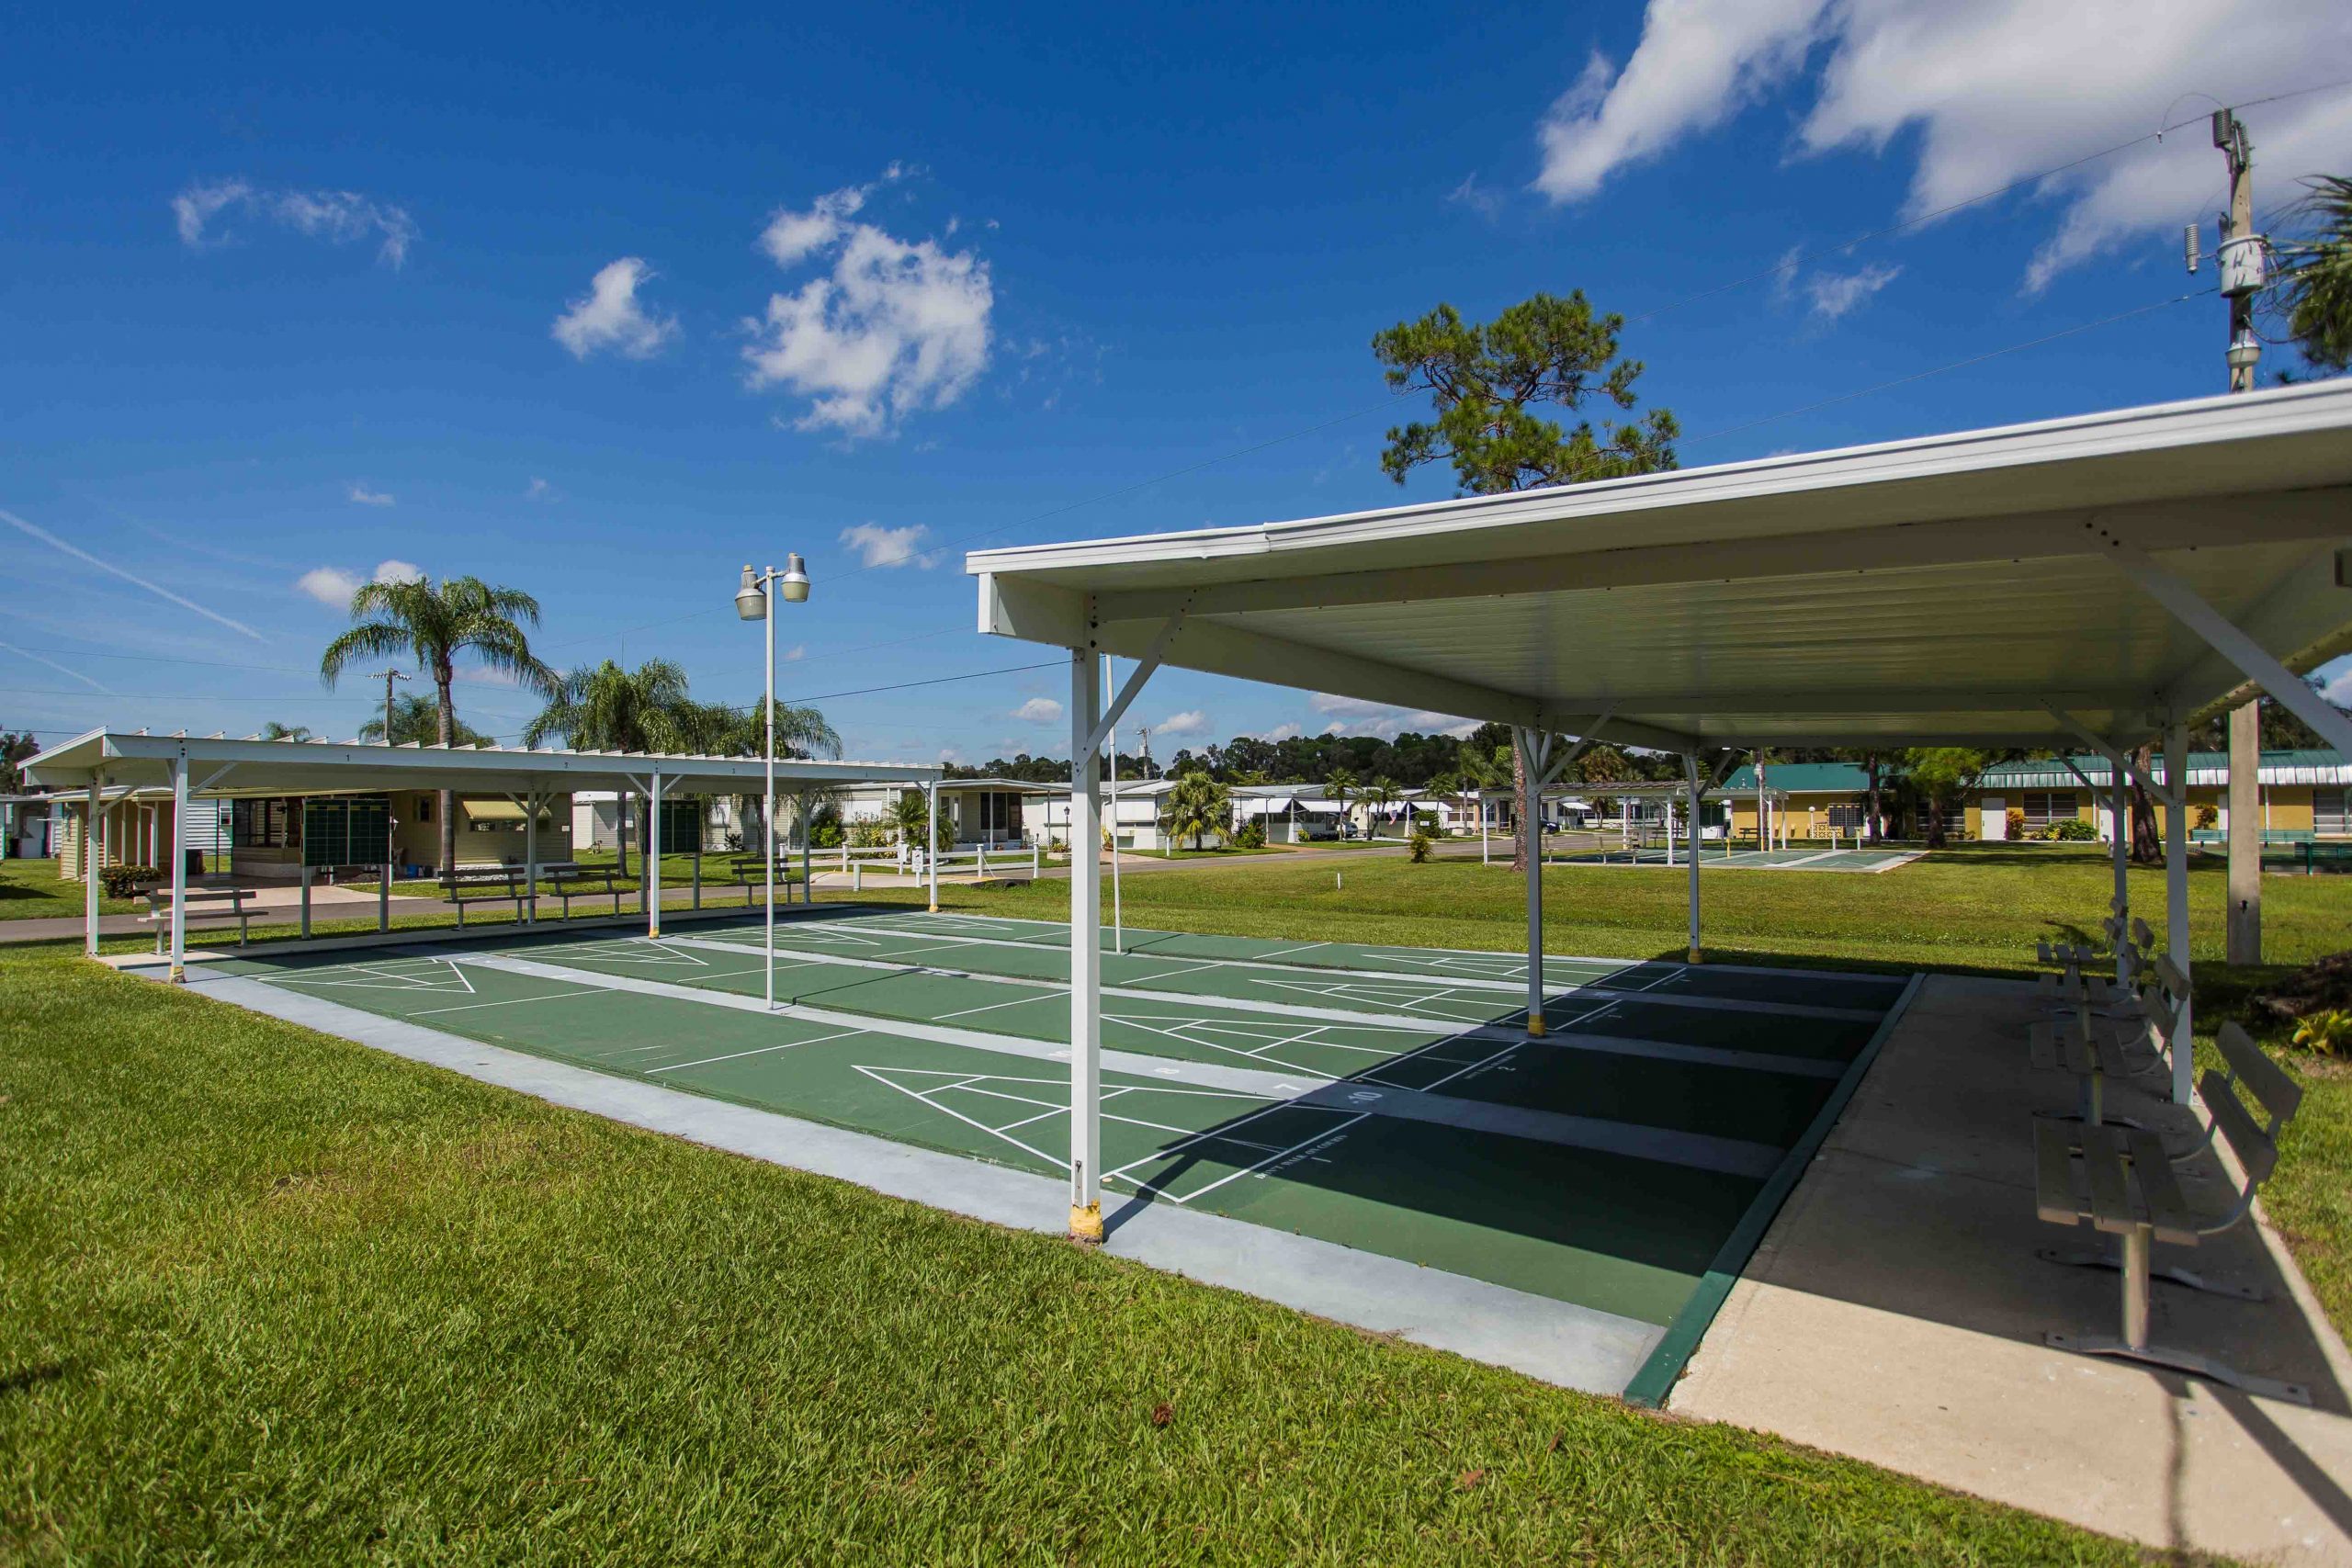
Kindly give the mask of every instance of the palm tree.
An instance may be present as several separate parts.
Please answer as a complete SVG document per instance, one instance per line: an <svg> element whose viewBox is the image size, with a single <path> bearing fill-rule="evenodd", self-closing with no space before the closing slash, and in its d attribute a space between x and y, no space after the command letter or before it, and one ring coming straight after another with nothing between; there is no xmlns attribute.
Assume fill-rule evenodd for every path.
<svg viewBox="0 0 2352 1568"><path fill-rule="evenodd" d="M2310 193L2300 205L2301 211L2319 219L2317 232L2307 242L2281 247L2287 270L2278 306L2287 316L2289 332L2312 364L2324 370L2340 372L2352 367L2352 177L2322 175L2303 181Z"/></svg>
<svg viewBox="0 0 2352 1568"><path fill-rule="evenodd" d="M1359 791L1359 797L1367 807L1367 838L1375 837L1380 811L1397 803L1402 798L1399 787L1393 779L1385 775L1377 775Z"/></svg>
<svg viewBox="0 0 2352 1568"><path fill-rule="evenodd" d="M922 846L927 851L936 847L931 841L931 818L924 792L918 789L904 790L890 810L890 818L899 830L901 843L912 848Z"/></svg>
<svg viewBox="0 0 2352 1568"><path fill-rule="evenodd" d="M1426 787L1429 795L1445 802L1458 818L1461 809L1464 785L1462 778L1458 773L1449 771L1442 771L1431 776Z"/></svg>
<svg viewBox="0 0 2352 1568"><path fill-rule="evenodd" d="M452 690L458 660L468 655L484 669L514 678L526 688L552 697L559 677L530 650L524 625L537 626L541 613L537 601L523 590L487 584L475 576L444 579L437 586L427 578L366 583L354 594L349 609L356 625L332 641L322 656L322 677L330 688L355 661L408 656L432 676L437 705L436 745L454 743L457 717ZM440 858L444 874L455 865L456 836L450 790L440 791Z"/></svg>
<svg viewBox="0 0 2352 1568"><path fill-rule="evenodd" d="M1231 802L1228 788L1203 771L1185 773L1170 792L1166 801L1165 828L1170 837L1191 837L1193 850L1200 851L1204 836L1213 832L1222 836L1230 831Z"/></svg>
<svg viewBox="0 0 2352 1568"><path fill-rule="evenodd" d="M694 735L691 750L719 755L763 757L766 735L758 704L741 710L719 705L700 705L700 717L689 727ZM838 758L842 750L841 738L817 708L778 702L773 708L776 753L779 759L799 759L821 756ZM738 821L748 823L764 813L764 795L735 796ZM814 797L833 798L838 791L814 791ZM748 851L752 841L747 833L744 844Z"/></svg>
<svg viewBox="0 0 2352 1568"><path fill-rule="evenodd" d="M554 739L582 750L677 753L710 750L719 727L733 717L691 698L686 672L675 663L656 658L628 671L608 659L594 666L582 665L564 675L542 712L523 730L524 744L536 747ZM650 808L639 809L640 843L650 829ZM627 834L618 845L618 871L628 874Z"/></svg>
<svg viewBox="0 0 2352 1568"><path fill-rule="evenodd" d="M266 723L258 733L258 739L266 740L280 740L307 741L312 738L312 732L308 726L289 726L278 721L272 720Z"/></svg>
<svg viewBox="0 0 2352 1568"><path fill-rule="evenodd" d="M1512 778L1511 770L1500 752L1465 740L1458 749L1456 764L1464 785L1479 795L1479 810L1483 831L1487 809L1486 794L1499 788Z"/></svg>
<svg viewBox="0 0 2352 1568"><path fill-rule="evenodd" d="M1340 804L1343 823L1352 820L1351 806L1355 798L1357 786L1355 775L1350 769L1337 768L1329 773L1324 787L1325 796Z"/></svg>
<svg viewBox="0 0 2352 1568"><path fill-rule="evenodd" d="M408 693L397 697L392 716L391 745L435 744L438 731L438 714L434 701L421 694ZM458 720L452 725L452 743L460 746L491 745L492 738ZM369 719L358 729L358 739L382 742L386 734L384 719L379 716Z"/></svg>

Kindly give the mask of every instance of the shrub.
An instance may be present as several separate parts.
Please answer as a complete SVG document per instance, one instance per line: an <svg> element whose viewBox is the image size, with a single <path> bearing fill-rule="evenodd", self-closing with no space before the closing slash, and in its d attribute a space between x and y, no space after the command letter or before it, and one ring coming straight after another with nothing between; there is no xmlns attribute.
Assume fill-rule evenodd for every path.
<svg viewBox="0 0 2352 1568"><path fill-rule="evenodd" d="M2053 840L2071 841L2087 841L2096 840L2098 836L2093 826L2078 818L2069 818L2052 822L2047 829L2047 836Z"/></svg>
<svg viewBox="0 0 2352 1568"><path fill-rule="evenodd" d="M879 848L889 841L889 826L885 820L877 818L861 818L848 824L847 830L849 845L854 848Z"/></svg>
<svg viewBox="0 0 2352 1568"><path fill-rule="evenodd" d="M1408 840L1408 859L1415 863L1423 863L1430 859L1432 852L1432 840L1428 832L1417 829Z"/></svg>
<svg viewBox="0 0 2352 1568"><path fill-rule="evenodd" d="M2021 839L2023 835L2024 822L2024 814L2021 808L2012 807L2007 810L2005 816L2007 837L2012 840Z"/></svg>
<svg viewBox="0 0 2352 1568"><path fill-rule="evenodd" d="M157 867L143 865L112 865L101 867L99 876L101 890L105 897L115 899L130 899L145 887L170 882L169 873Z"/></svg>
<svg viewBox="0 0 2352 1568"><path fill-rule="evenodd" d="M1254 818L1248 822L1237 832L1232 840L1233 846L1239 849L1251 850L1264 849L1266 842L1266 832L1261 820Z"/></svg>
<svg viewBox="0 0 2352 1568"><path fill-rule="evenodd" d="M2293 1036L2293 1044L2328 1056L2352 1055L2352 1011L2333 1010L2311 1014L2303 1020Z"/></svg>
<svg viewBox="0 0 2352 1568"><path fill-rule="evenodd" d="M2194 825L2197 829L2211 830L2217 827L2219 819L2218 808L2211 803L2196 807Z"/></svg>

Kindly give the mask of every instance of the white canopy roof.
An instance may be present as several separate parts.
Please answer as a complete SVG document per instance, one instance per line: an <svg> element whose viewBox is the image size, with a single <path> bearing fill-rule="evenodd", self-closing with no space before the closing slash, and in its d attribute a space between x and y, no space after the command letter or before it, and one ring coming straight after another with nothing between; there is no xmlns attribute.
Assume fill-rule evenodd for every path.
<svg viewBox="0 0 2352 1568"><path fill-rule="evenodd" d="M34 755L24 766L28 780L49 788L84 791L97 774L108 789L168 786L175 761L189 763L191 787L215 794L294 794L447 788L467 793L512 794L634 790L658 770L666 794L757 794L765 766L763 759L497 748L391 746L367 742L243 739L95 730ZM775 765L778 788L878 780L918 784L942 776L939 765L779 759Z"/></svg>
<svg viewBox="0 0 2352 1568"><path fill-rule="evenodd" d="M2352 541L2352 381L2336 381L1555 489L1298 521L972 553L982 632L1144 658L1173 616L1182 619L1160 645L1166 664L1476 718L1588 734L1647 745L2074 744L2076 732L2044 705L2052 703L2105 737L2130 745L2241 687L2245 675L2151 594L2148 571L2178 584L2298 671L2352 647L2352 594L2337 585L2334 553Z"/></svg>

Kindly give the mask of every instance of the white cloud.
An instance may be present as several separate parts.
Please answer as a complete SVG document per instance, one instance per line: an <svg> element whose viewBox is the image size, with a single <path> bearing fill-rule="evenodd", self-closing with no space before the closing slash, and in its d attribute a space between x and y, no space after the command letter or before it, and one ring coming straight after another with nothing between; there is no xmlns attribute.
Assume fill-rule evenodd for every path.
<svg viewBox="0 0 2352 1568"><path fill-rule="evenodd" d="M1154 729L1154 733L1169 737L1203 734L1209 728L1205 711L1197 709L1180 712L1166 716Z"/></svg>
<svg viewBox="0 0 2352 1568"><path fill-rule="evenodd" d="M796 645L786 650L779 656L784 662L797 661L805 658L807 653L806 645Z"/></svg>
<svg viewBox="0 0 2352 1568"><path fill-rule="evenodd" d="M2320 672L2324 681L2322 691L2327 700L2338 706L2352 706L2352 658L2337 661L2332 675L2324 666Z"/></svg>
<svg viewBox="0 0 2352 1568"><path fill-rule="evenodd" d="M1640 43L1621 71L1597 54L1538 126L1543 162L1536 186L1559 203L1589 198L1616 173L1718 126L1821 62L1793 141L1796 152L1816 154L1846 147L1917 149L1905 214L1913 219L2151 132L2165 115L2198 123L2042 180L2034 194L2063 206L2056 229L2025 267L2029 289L2102 249L2208 212L2222 200L2222 168L2203 130L2204 94L2236 102L2342 73L2352 64L2352 26L2337 0L2212 0L2201 6L2089 0L2063 7L1973 0L1650 0ZM2286 172L2335 167L2352 139L2352 94L2318 93L2250 109L2245 116L2266 166Z"/></svg>
<svg viewBox="0 0 2352 1568"><path fill-rule="evenodd" d="M543 478L534 476L529 480L524 494L526 500L551 504L562 499L560 494Z"/></svg>
<svg viewBox="0 0 2352 1568"><path fill-rule="evenodd" d="M1010 716L1024 722L1044 724L1058 721L1063 716L1064 705L1054 698L1041 696L1029 699L1012 711Z"/></svg>
<svg viewBox="0 0 2352 1568"><path fill-rule="evenodd" d="M350 571L339 568L322 566L304 572L294 584L297 591L331 608L347 610L353 596L362 585L361 580Z"/></svg>
<svg viewBox="0 0 2352 1568"><path fill-rule="evenodd" d="M842 530L839 541L857 553L864 568L895 568L911 565L927 570L938 562L938 552L918 552L917 544L929 531L926 525L914 525L893 528L863 523Z"/></svg>
<svg viewBox="0 0 2352 1568"><path fill-rule="evenodd" d="M1477 722L1428 710L1409 710L1357 698L1321 693L1313 694L1309 705L1318 714L1339 716L1319 733L1329 735L1357 733L1393 739L1405 731L1464 738L1478 728Z"/></svg>
<svg viewBox="0 0 2352 1568"><path fill-rule="evenodd" d="M406 209L349 191L266 190L241 177L190 184L170 202L179 239L191 250L226 243L229 237L213 229L214 221L232 212L245 212L313 238L338 244L371 238L379 239L378 258L398 269L420 231Z"/></svg>
<svg viewBox="0 0 2352 1568"><path fill-rule="evenodd" d="M1476 173L1465 175L1447 195L1447 201L1464 206L1490 220L1498 217L1502 208L1504 198L1501 191L1482 183Z"/></svg>
<svg viewBox="0 0 2352 1568"><path fill-rule="evenodd" d="M1304 734L1303 727L1295 722L1286 722L1272 728L1256 734L1254 739L1270 743L1277 743Z"/></svg>
<svg viewBox="0 0 2352 1568"><path fill-rule="evenodd" d="M950 406L972 386L988 364L993 297L989 267L971 252L950 252L933 240L907 242L856 218L876 186L844 187L820 198L805 211L780 210L770 218L760 244L781 267L831 261L826 276L810 278L795 292L772 294L763 317L746 321L748 382L754 390L780 385L811 400L797 428L834 429L852 438L885 434L916 412ZM877 184L898 179L906 171L893 164Z"/></svg>
<svg viewBox="0 0 2352 1568"><path fill-rule="evenodd" d="M355 503L378 507L388 507L393 505L395 498L390 493L368 491L362 482L355 481L349 487L349 500Z"/></svg>
<svg viewBox="0 0 2352 1568"><path fill-rule="evenodd" d="M1806 279L1804 287L1814 314L1834 322L1891 284L1901 274L1901 266L1873 264L1850 274L1815 273Z"/></svg>
<svg viewBox="0 0 2352 1568"><path fill-rule="evenodd" d="M657 276L641 257L625 256L609 263L594 275L589 293L571 301L551 326L554 339L581 360L600 349L612 348L630 358L646 358L657 353L679 332L676 318L649 314L636 299L639 288Z"/></svg>
<svg viewBox="0 0 2352 1568"><path fill-rule="evenodd" d="M331 608L347 612L353 596L363 585L363 580L354 572L339 567L319 566L304 573L295 581L295 590ZM379 582L413 581L423 577L422 570L412 563L389 558L377 565L368 581Z"/></svg>

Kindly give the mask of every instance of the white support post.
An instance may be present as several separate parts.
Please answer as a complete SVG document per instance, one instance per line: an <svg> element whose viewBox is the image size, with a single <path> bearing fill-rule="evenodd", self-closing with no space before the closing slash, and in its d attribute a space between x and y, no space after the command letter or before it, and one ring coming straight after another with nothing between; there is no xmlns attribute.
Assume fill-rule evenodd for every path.
<svg viewBox="0 0 2352 1568"><path fill-rule="evenodd" d="M311 936L311 889L313 878L313 869L306 863L300 869L299 877L300 899L299 920L299 935L306 940Z"/></svg>
<svg viewBox="0 0 2352 1568"><path fill-rule="evenodd" d="M813 824L812 798L805 792L799 796L798 810L799 820L801 875L804 904L813 905L813 874L811 864L811 834Z"/></svg>
<svg viewBox="0 0 2352 1568"><path fill-rule="evenodd" d="M102 817L102 781L95 772L87 790L81 853L85 885L85 956L96 957L98 953L101 855L99 838Z"/></svg>
<svg viewBox="0 0 2352 1568"><path fill-rule="evenodd" d="M170 931L170 981L175 984L185 983L186 939L187 858L180 851L181 829L187 818L188 797L187 763L184 750L171 762L175 828L172 861L172 890L173 905Z"/></svg>
<svg viewBox="0 0 2352 1568"><path fill-rule="evenodd" d="M2129 942L2131 914L2129 904L2128 874L2130 834L2130 801L2128 781L2123 771L2110 763L2110 828L2113 895L2112 912L2117 922L2117 938L2115 942L2115 982L2119 988L2129 987L2132 977L2126 951Z"/></svg>
<svg viewBox="0 0 2352 1568"><path fill-rule="evenodd" d="M708 800L707 796L695 797L695 828L691 861L691 886L690 908L698 912L702 907L702 863L703 841L708 828Z"/></svg>
<svg viewBox="0 0 2352 1568"><path fill-rule="evenodd" d="M641 903L647 922L647 934L650 939L660 938L661 888L661 814L663 787L659 768L651 771L644 791L646 832L640 849L642 875L640 886Z"/></svg>
<svg viewBox="0 0 2352 1568"><path fill-rule="evenodd" d="M1042 846L1033 838L1031 846L1032 850L1032 882L1040 879L1042 873Z"/></svg>
<svg viewBox="0 0 2352 1568"><path fill-rule="evenodd" d="M525 897L523 905L524 924L535 926L538 879L537 824L540 795L535 787L527 793L521 804L525 812Z"/></svg>
<svg viewBox="0 0 2352 1568"><path fill-rule="evenodd" d="M1702 795L1698 758L1695 753L1685 753L1684 760L1688 795L1688 961L1694 964L1702 962L1701 930L1701 835L1700 816Z"/></svg>
<svg viewBox="0 0 2352 1568"><path fill-rule="evenodd" d="M1553 742L1551 735L1522 727L1517 736L1525 768L1535 786L1530 791L1533 819L1521 826L1528 851L1525 859L1527 935L1527 992L1526 1033L1539 1039L1545 1034L1541 843L1541 805Z"/></svg>
<svg viewBox="0 0 2352 1568"><path fill-rule="evenodd" d="M925 867L928 888L928 912L939 913L938 881L939 838L937 813L938 805L936 784L934 781L926 783L927 815Z"/></svg>
<svg viewBox="0 0 2352 1568"><path fill-rule="evenodd" d="M1069 1231L1074 1239L1099 1243L1104 1235L1100 1200L1101 912L1100 821L1101 808L1093 737L1101 697L1099 660L1091 646L1072 649L1069 712L1072 728L1070 831L1071 946L1070 1028L1071 1062L1070 1184Z"/></svg>
<svg viewBox="0 0 2352 1568"><path fill-rule="evenodd" d="M2189 953L2189 914L2188 891L2187 730L2177 720L2168 725L2164 735L2165 782L2166 792L2164 840L2166 886L2166 943L2169 955L2183 977L2193 980ZM2172 1093L2175 1103L2187 1104L2190 1101L2193 1073L2193 1021L2190 997L2183 996L2178 1009L2173 1036L2168 1042L2172 1068Z"/></svg>

